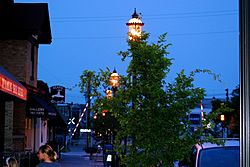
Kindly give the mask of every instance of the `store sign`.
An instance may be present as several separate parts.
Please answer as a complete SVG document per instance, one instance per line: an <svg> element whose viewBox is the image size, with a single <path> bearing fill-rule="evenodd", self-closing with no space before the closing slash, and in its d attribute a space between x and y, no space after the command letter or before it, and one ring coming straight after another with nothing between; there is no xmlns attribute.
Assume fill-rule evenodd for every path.
<svg viewBox="0 0 250 167"><path fill-rule="evenodd" d="M29 115L33 116L42 117L45 115L45 109L40 107L30 107L29 110Z"/></svg>
<svg viewBox="0 0 250 167"><path fill-rule="evenodd" d="M38 95L32 94L28 94L28 99L27 108L26 112L27 116L35 117L39 117L52 118L56 117L56 111L53 107L49 105L50 104Z"/></svg>
<svg viewBox="0 0 250 167"><path fill-rule="evenodd" d="M91 131L91 129L80 129L80 132L85 133L90 133Z"/></svg>
<svg viewBox="0 0 250 167"><path fill-rule="evenodd" d="M61 86L53 86L50 88L51 94L51 103L57 103L57 104L61 103L65 103L65 87Z"/></svg>
<svg viewBox="0 0 250 167"><path fill-rule="evenodd" d="M27 92L26 88L23 87L18 84L10 79L0 74L0 90L17 97L23 99L23 100L27 100Z"/></svg>

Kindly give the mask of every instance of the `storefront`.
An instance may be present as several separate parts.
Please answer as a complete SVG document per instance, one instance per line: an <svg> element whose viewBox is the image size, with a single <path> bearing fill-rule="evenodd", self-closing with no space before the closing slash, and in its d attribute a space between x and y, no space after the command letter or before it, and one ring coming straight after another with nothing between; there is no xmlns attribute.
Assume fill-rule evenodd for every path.
<svg viewBox="0 0 250 167"><path fill-rule="evenodd" d="M25 101L27 100L27 90L15 77L2 67L0 65L0 91L5 94L11 96L15 96L15 97ZM4 95L3 93L2 95Z"/></svg>
<svg viewBox="0 0 250 167"><path fill-rule="evenodd" d="M14 136L13 135L14 119L14 114L15 110L19 110L21 112L25 112L25 110L20 109L17 104L21 102L22 103L26 101L27 101L27 89L10 73L1 66L0 67L0 137L1 135L0 142L0 151L2 152L7 150L8 151L12 151L13 149L13 140Z"/></svg>
<svg viewBox="0 0 250 167"><path fill-rule="evenodd" d="M43 94L41 94L35 91L30 91L30 88L28 88L28 93L26 109L26 118L28 126L27 127L25 132L26 132L27 139L26 144L26 150L29 150L34 152L42 145L48 142L49 134L50 133L48 124L48 120L55 118L57 114L55 108L44 98Z"/></svg>

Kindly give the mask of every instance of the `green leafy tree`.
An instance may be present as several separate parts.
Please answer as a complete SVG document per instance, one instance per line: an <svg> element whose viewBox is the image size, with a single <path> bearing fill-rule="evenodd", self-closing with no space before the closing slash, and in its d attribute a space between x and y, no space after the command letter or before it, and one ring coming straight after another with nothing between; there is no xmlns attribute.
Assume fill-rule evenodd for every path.
<svg viewBox="0 0 250 167"><path fill-rule="evenodd" d="M167 49L170 45L165 42L166 34L162 35L156 43L148 44L148 34L144 34L143 38L139 41L128 41L130 48L124 52L119 52L123 59L131 58L127 71L126 89L117 96L119 103L113 106L117 112L116 115L122 127L118 133L119 139L117 146L121 152L125 148L119 142L127 137L133 141L128 144L128 153L123 160L127 166L169 166L173 165L174 160L183 159L189 151L192 145L198 142L201 130L191 134L188 118L187 116L192 108L205 96L204 89L199 88L195 88L193 83L195 74L203 72L211 73L209 70L196 70L187 75L182 71L178 74L173 83L166 84L165 80L172 64L172 59L167 57L168 54ZM123 106L127 106L121 110L119 106Z"/></svg>
<svg viewBox="0 0 250 167"><path fill-rule="evenodd" d="M235 136L239 136L240 134L240 89L238 85L232 92L231 105L231 106L234 110L233 114L231 116L231 123L229 127L232 132L232 134L235 134Z"/></svg>
<svg viewBox="0 0 250 167"><path fill-rule="evenodd" d="M121 77L120 86L115 96L111 100L100 94L95 94L98 95L93 106L95 112L101 113L103 109L108 110L118 121L116 140L116 147L115 147L122 159L122 162L128 166L143 166L147 167L160 166L173 166L174 160L183 160L191 150L191 147L198 142L200 142L200 137L203 133L203 128L191 133L190 122L188 119L188 115L193 108L204 98L205 92L203 88L194 87L194 78L196 74L203 73L211 74L216 80L219 77L208 70L201 70L199 69L192 71L188 74L183 70L178 74L172 83L166 83L167 75L170 71L173 59L169 58L167 50L170 44L166 44L166 34L161 35L156 43L149 44L148 39L150 34L144 34L140 40L128 41L129 49L118 53L122 56L122 60L129 59L130 63L127 69L127 75ZM104 87L108 85L108 78L110 70L99 72L99 80L103 82Z"/></svg>
<svg viewBox="0 0 250 167"><path fill-rule="evenodd" d="M95 119L93 119L93 130L95 131L95 135L96 139L101 141L104 143L112 143L116 134L117 128L119 127L118 123L116 119L112 114L112 113L107 110L103 110L106 112L105 115L103 115L99 113L95 113L96 115Z"/></svg>
<svg viewBox="0 0 250 167"><path fill-rule="evenodd" d="M79 88L80 86L81 93L84 93L87 102L89 102L88 113L89 111L87 124L92 125L91 128L95 131L96 137L101 139L105 142L110 142L111 138L111 135L113 139L116 133L119 126L119 125L116 119L111 113L111 104L110 99L106 98L105 90L107 90L109 86L108 84L109 80L109 77L111 73L109 68L105 70L100 69L98 73L94 71L86 70L83 71L83 73L80 77ZM90 99L92 99L93 103L94 104L90 106ZM90 117L90 115L95 115L96 119ZM102 115L103 111L107 111L103 117Z"/></svg>
<svg viewBox="0 0 250 167"><path fill-rule="evenodd" d="M220 134L220 130L218 131L219 128L217 127L223 126L227 128L228 128L229 132L228 133L228 137L230 137L239 136L240 124L240 117L239 119L240 113L240 100L239 87L237 86L232 92L231 94L232 96L230 101L224 100L216 99L212 101L212 111L210 115L210 117L216 125L214 131L214 136L216 137L220 136L217 134ZM225 121L222 122L219 117L221 114L225 115Z"/></svg>

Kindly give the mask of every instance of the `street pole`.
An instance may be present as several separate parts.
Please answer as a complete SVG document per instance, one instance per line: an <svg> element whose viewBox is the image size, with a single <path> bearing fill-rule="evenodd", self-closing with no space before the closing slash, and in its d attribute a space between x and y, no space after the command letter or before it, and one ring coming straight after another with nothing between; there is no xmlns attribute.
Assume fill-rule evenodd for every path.
<svg viewBox="0 0 250 167"><path fill-rule="evenodd" d="M109 81L110 86L112 87L113 96L114 98L117 90L118 90L120 77L116 70L114 69L110 76ZM112 122L112 126L110 132L110 142L112 145L113 147L115 135L114 122ZM113 158L111 166L114 167L118 167L119 165L119 160L118 155L113 155L112 154ZM115 117L111 115L111 117L115 118Z"/></svg>
<svg viewBox="0 0 250 167"><path fill-rule="evenodd" d="M91 80L90 75L88 78L87 86L86 90L87 88L87 96L86 94L87 98L87 106L88 106L86 110L87 115L87 119L86 124L87 129L90 129L90 109L89 111L91 101L90 100L91 86L90 84ZM89 143L90 141L89 142L90 138L89 140L90 136L88 132L87 134L87 148L89 148Z"/></svg>
<svg viewBox="0 0 250 167"><path fill-rule="evenodd" d="M142 26L143 28L144 24L141 19L141 15L136 12L136 9L134 9L134 14L133 12L132 17L126 24L128 27L128 40L132 42L140 42L141 40L142 30ZM133 66L132 73L132 87L134 87L138 84L136 82L137 76L136 70ZM137 107L136 100L138 98L133 96L131 100L132 106L132 111L137 112L135 111ZM134 148L135 140L135 134L131 134L132 141L132 145ZM135 59L137 55L134 55L132 52L132 58L131 62L135 61ZM131 45L131 49L133 50L133 45Z"/></svg>
<svg viewBox="0 0 250 167"><path fill-rule="evenodd" d="M226 90L225 88L226 94L226 101L228 104L229 100L229 97L228 90L229 92L228 87Z"/></svg>

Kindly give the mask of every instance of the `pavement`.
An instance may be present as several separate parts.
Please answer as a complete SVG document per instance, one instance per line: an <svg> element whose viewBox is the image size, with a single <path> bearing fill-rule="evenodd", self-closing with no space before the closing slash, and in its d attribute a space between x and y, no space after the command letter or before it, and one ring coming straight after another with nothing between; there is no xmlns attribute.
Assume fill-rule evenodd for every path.
<svg viewBox="0 0 250 167"><path fill-rule="evenodd" d="M69 149L70 151L62 153L61 152L61 157L59 161L58 161L61 165L63 167L103 167L103 154L101 153L93 154L91 159L89 154L88 154L83 150L84 142L81 138L78 142L78 144L73 145L69 145Z"/></svg>

